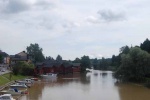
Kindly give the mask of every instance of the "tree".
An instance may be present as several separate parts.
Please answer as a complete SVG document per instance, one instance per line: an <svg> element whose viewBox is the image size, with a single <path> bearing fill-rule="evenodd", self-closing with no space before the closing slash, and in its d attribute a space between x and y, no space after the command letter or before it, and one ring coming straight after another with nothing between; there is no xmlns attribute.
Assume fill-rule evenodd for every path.
<svg viewBox="0 0 150 100"><path fill-rule="evenodd" d="M124 80L131 81L140 81L144 79L142 78L150 74L150 54L149 54L145 51L144 51L137 47L132 47L134 48L131 48L128 54L122 54L121 57L121 64L117 71L116 70L115 76L118 78L120 78Z"/></svg>
<svg viewBox="0 0 150 100"><path fill-rule="evenodd" d="M121 63L121 54L120 54L117 56L113 55L111 61L111 65L115 68L113 69L117 69L120 65Z"/></svg>
<svg viewBox="0 0 150 100"><path fill-rule="evenodd" d="M43 49L39 47L40 46L36 43L34 44L30 44L30 46L26 46L28 47L26 49L28 54L31 55L34 60L34 62L40 62L44 60L45 59L43 53L42 54Z"/></svg>
<svg viewBox="0 0 150 100"><path fill-rule="evenodd" d="M146 39L142 44L141 42L140 48L143 50L148 51L146 52L150 53L150 43L149 39Z"/></svg>
<svg viewBox="0 0 150 100"><path fill-rule="evenodd" d="M99 67L98 65L100 71L101 70L111 70L113 68L110 68L111 63L111 59L109 58L105 59L103 56L102 58L99 62Z"/></svg>
<svg viewBox="0 0 150 100"><path fill-rule="evenodd" d="M124 46L120 48L120 52L121 54L125 54L129 53L130 48L128 46Z"/></svg>
<svg viewBox="0 0 150 100"><path fill-rule="evenodd" d="M92 63L92 64L94 68L94 69L98 69L98 62L97 58L95 58Z"/></svg>
<svg viewBox="0 0 150 100"><path fill-rule="evenodd" d="M121 55L124 54L128 54L130 50L131 49L127 46L124 46L120 48L120 52L118 56L113 55L112 57L112 61L111 65L114 67L112 68L116 70L121 64Z"/></svg>
<svg viewBox="0 0 150 100"><path fill-rule="evenodd" d="M87 68L91 68L91 63L89 57L90 56L85 56L85 54L82 58L81 56L81 71L83 71L83 73L86 69Z"/></svg>
<svg viewBox="0 0 150 100"><path fill-rule="evenodd" d="M82 61L78 58L77 58L72 62L76 63L80 63Z"/></svg>
<svg viewBox="0 0 150 100"><path fill-rule="evenodd" d="M50 57L46 57L46 60L53 61L54 61L54 58L49 56Z"/></svg>
<svg viewBox="0 0 150 100"><path fill-rule="evenodd" d="M56 58L57 61L62 61L62 58L59 54Z"/></svg>
<svg viewBox="0 0 150 100"><path fill-rule="evenodd" d="M34 65L26 62L18 62L14 65L16 66L13 66L13 70L12 70L15 75L21 74L22 75L33 75L34 67Z"/></svg>
<svg viewBox="0 0 150 100"><path fill-rule="evenodd" d="M0 63L4 62L3 61L3 57L0 53Z"/></svg>

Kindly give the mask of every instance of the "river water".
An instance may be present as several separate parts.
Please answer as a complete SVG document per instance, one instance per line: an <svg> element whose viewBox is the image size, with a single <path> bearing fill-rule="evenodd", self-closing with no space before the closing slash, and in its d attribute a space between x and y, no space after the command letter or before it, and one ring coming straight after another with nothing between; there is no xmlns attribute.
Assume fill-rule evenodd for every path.
<svg viewBox="0 0 150 100"><path fill-rule="evenodd" d="M42 80L34 83L32 87L28 89L29 93L28 95L20 96L22 97L18 100L150 100L150 89L149 89L145 87L133 84L126 84L116 83L116 80L113 78L112 73L111 71L99 71L93 70L93 71L86 74L80 74L78 73L74 74L70 74L63 76L58 76L58 78L56 79Z"/></svg>

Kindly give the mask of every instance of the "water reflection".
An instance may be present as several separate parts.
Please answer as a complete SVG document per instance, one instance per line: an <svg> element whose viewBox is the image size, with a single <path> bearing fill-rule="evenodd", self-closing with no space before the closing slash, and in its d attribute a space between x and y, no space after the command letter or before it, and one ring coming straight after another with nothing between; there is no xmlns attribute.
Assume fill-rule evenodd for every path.
<svg viewBox="0 0 150 100"><path fill-rule="evenodd" d="M120 98L120 100L150 100L150 89L147 88L139 85L133 84L129 84L125 83L127 84L122 84L118 83L117 85L118 87L118 91Z"/></svg>
<svg viewBox="0 0 150 100"><path fill-rule="evenodd" d="M98 71L94 70L90 73L82 74L78 73L74 74L69 74L64 76L62 75L55 79L43 80L40 82L36 82L29 90L29 95L20 97L20 100L149 100L150 96L149 97L150 90L145 88L130 84L121 84L117 83L116 85L116 80L113 78L112 73L113 72L107 71Z"/></svg>

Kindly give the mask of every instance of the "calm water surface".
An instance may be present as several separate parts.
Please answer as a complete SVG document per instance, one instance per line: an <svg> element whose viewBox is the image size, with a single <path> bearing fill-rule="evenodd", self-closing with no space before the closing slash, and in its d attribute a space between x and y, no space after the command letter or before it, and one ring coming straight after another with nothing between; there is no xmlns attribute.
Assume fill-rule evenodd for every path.
<svg viewBox="0 0 150 100"><path fill-rule="evenodd" d="M21 97L20 100L150 100L150 89L148 89L144 87L132 84L117 84L115 79L112 76L112 72L108 71L98 71L94 70L90 73L84 74L79 74L79 73L71 75L61 76L60 75L57 79L45 80L41 80L41 82L35 82L33 86L32 87L27 90L29 90L29 94Z"/></svg>

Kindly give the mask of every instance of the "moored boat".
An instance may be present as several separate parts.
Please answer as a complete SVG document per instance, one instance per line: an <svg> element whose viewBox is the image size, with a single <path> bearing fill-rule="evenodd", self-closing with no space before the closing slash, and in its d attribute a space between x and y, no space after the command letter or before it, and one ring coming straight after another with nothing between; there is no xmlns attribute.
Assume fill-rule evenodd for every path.
<svg viewBox="0 0 150 100"><path fill-rule="evenodd" d="M56 78L57 76L57 74L51 73L46 73L48 74L39 75L43 78L47 78L45 79L52 78Z"/></svg>
<svg viewBox="0 0 150 100"><path fill-rule="evenodd" d="M7 90L0 91L1 94L7 94L16 95L27 94L28 93L27 90L22 90L22 91L15 88L13 88L15 89L11 88Z"/></svg>
<svg viewBox="0 0 150 100"><path fill-rule="evenodd" d="M10 85L10 88L18 88L16 89L21 88L27 88L28 86L24 83L16 83L12 85Z"/></svg>
<svg viewBox="0 0 150 100"><path fill-rule="evenodd" d="M12 96L11 94L2 94L4 95L0 95L0 100L15 100Z"/></svg>
<svg viewBox="0 0 150 100"><path fill-rule="evenodd" d="M31 80L36 81L38 81L38 78L31 78Z"/></svg>
<svg viewBox="0 0 150 100"><path fill-rule="evenodd" d="M25 79L21 81L15 81L18 83L27 85L28 87L32 87L31 86L33 83L31 79Z"/></svg>

